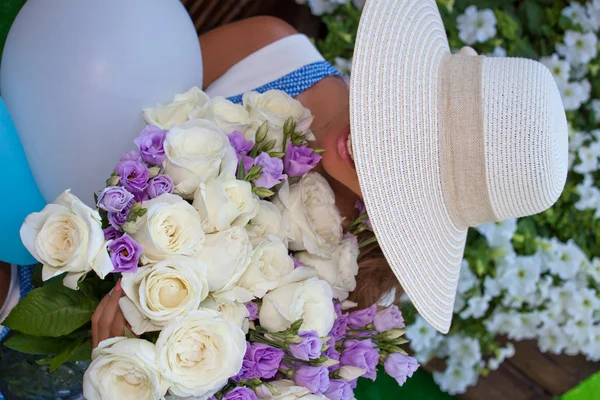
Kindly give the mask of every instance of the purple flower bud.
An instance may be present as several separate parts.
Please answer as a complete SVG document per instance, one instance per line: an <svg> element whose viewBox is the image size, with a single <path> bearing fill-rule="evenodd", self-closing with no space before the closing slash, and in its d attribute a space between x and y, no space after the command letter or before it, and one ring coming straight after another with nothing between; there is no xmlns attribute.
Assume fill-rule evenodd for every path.
<svg viewBox="0 0 600 400"><path fill-rule="evenodd" d="M339 318L342 314L342 304L338 301L337 300L333 300L334 305L334 309L336 313L336 314Z"/></svg>
<svg viewBox="0 0 600 400"><path fill-rule="evenodd" d="M141 162L143 161L141 155L138 151L132 150L123 154L121 157L119 161L134 161Z"/></svg>
<svg viewBox="0 0 600 400"><path fill-rule="evenodd" d="M117 165L115 169L120 178L120 184L133 194L144 191L147 187L149 175L149 170L143 162L127 160L125 161L120 161Z"/></svg>
<svg viewBox="0 0 600 400"><path fill-rule="evenodd" d="M109 226L108 228L104 229L104 236L106 241L113 240L118 238L123 234L114 228L115 227Z"/></svg>
<svg viewBox="0 0 600 400"><path fill-rule="evenodd" d="M297 385L302 386L310 390L311 393L316 394L323 394L329 388L329 372L326 366L315 367L306 365L301 365L295 373L295 381Z"/></svg>
<svg viewBox="0 0 600 400"><path fill-rule="evenodd" d="M143 251L142 247L128 235L126 234L121 237L112 241L107 247L110 254L110 257L114 267L114 272L136 272L137 270L139 259Z"/></svg>
<svg viewBox="0 0 600 400"><path fill-rule="evenodd" d="M406 382L407 378L411 377L416 370L418 369L419 365L415 358L398 353L393 353L388 356L384 364L384 367L387 374L396 379L397 383L401 386Z"/></svg>
<svg viewBox="0 0 600 400"><path fill-rule="evenodd" d="M229 140L237 155L238 159L248 154L252 149L254 145L253 141L248 141L242 133L238 131L235 131L228 135Z"/></svg>
<svg viewBox="0 0 600 400"><path fill-rule="evenodd" d="M223 398L223 400L258 400L256 394L250 389L246 387L237 387L226 394Z"/></svg>
<svg viewBox="0 0 600 400"><path fill-rule="evenodd" d="M314 153L313 149L305 145L299 146L295 146L288 142L287 150L284 159L285 170L289 177L299 177L304 175L307 173L319 163L322 158L320 155Z"/></svg>
<svg viewBox="0 0 600 400"><path fill-rule="evenodd" d="M349 320L348 314L341 314L334 322L334 324L329 334L329 336L331 336L337 339L339 339L345 337L346 335L348 324L348 318Z"/></svg>
<svg viewBox="0 0 600 400"><path fill-rule="evenodd" d="M119 186L109 186L103 190L99 197L98 196L97 206L102 209L108 212L119 212L123 210L133 198L134 196L124 188Z"/></svg>
<svg viewBox="0 0 600 400"><path fill-rule="evenodd" d="M294 265L294 269L298 268L299 267L304 266L305 264L299 261L292 255L290 257L292 258Z"/></svg>
<svg viewBox="0 0 600 400"><path fill-rule="evenodd" d="M354 396L353 390L348 382L340 379L331 379L329 387L325 393L324 393L327 398L331 400L353 400Z"/></svg>
<svg viewBox="0 0 600 400"><path fill-rule="evenodd" d="M299 333L299 337L304 340L300 343L290 345L290 350L293 356L301 360L307 361L313 359L319 358L321 354L323 343L321 339L318 334L314 331L306 331Z"/></svg>
<svg viewBox="0 0 600 400"><path fill-rule="evenodd" d="M247 343L247 347L243 362L242 367L235 379L239 380L244 379L252 379L259 378L270 379L276 374L283 358L285 354L284 351L262 343Z"/></svg>
<svg viewBox="0 0 600 400"><path fill-rule="evenodd" d="M146 192L150 199L155 198L165 193L173 193L174 186L171 178L167 175L159 175L149 180L148 186Z"/></svg>
<svg viewBox="0 0 600 400"><path fill-rule="evenodd" d="M258 319L259 316L258 311L258 306L256 303L252 302L247 302L249 303L245 303L245 305L249 313L249 321L253 321Z"/></svg>
<svg viewBox="0 0 600 400"><path fill-rule="evenodd" d="M336 345L336 339L332 337L328 340L327 344L329 345L328 349L324 352L323 351L323 356L327 357L334 360L339 361L340 359L340 354L338 350L337 352ZM340 368L340 364L337 364L333 365L328 368L330 372L332 372L336 371Z"/></svg>
<svg viewBox="0 0 600 400"><path fill-rule="evenodd" d="M283 174L283 162L280 158L271 157L266 153L264 152L254 159L254 166L262 166L261 175L258 179L254 181L255 186L269 189L281 182L283 180L287 179L287 175Z"/></svg>
<svg viewBox="0 0 600 400"><path fill-rule="evenodd" d="M107 216L110 224L113 228L117 230L121 230L121 226L127 221L127 217L130 209L132 205L136 203L135 199L132 199L122 211L118 212L108 212Z"/></svg>
<svg viewBox="0 0 600 400"><path fill-rule="evenodd" d="M374 318L373 323L375 330L381 333L393 329L397 329L402 328L405 326L403 317L401 312L395 304L383 310L378 312L377 313Z"/></svg>
<svg viewBox="0 0 600 400"><path fill-rule="evenodd" d="M164 143L167 132L155 126L148 125L141 131L134 141L140 150L141 158L147 163L151 165L160 165L164 161L166 157L164 149Z"/></svg>
<svg viewBox="0 0 600 400"><path fill-rule="evenodd" d="M351 312L348 321L348 326L353 329L358 329L363 328L367 325L373 322L374 317L377 311L377 305L372 305L371 307L362 310Z"/></svg>
<svg viewBox="0 0 600 400"><path fill-rule="evenodd" d="M379 361L379 352L375 347L371 339L364 340L347 340L343 343L346 348L341 352L340 362L343 367L347 365L357 367L367 371L363 376L363 377L371 379L374 381L376 378L376 367Z"/></svg>
<svg viewBox="0 0 600 400"><path fill-rule="evenodd" d="M359 199L356 200L355 207L358 211L359 215L365 214L366 212L366 207L363 200L359 198ZM369 229L372 230L371 220L367 219L364 221L364 225Z"/></svg>

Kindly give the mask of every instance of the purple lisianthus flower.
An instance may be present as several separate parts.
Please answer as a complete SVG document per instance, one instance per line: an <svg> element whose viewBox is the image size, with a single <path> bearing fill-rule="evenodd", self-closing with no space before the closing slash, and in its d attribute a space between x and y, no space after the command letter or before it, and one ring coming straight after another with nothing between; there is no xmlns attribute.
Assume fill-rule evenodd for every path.
<svg viewBox="0 0 600 400"><path fill-rule="evenodd" d="M141 131L134 141L134 142L138 147L140 151L141 157L145 162L151 165L160 165L164 161L166 157L164 149L164 143L167 132L153 125L148 125Z"/></svg>
<svg viewBox="0 0 600 400"><path fill-rule="evenodd" d="M321 161L322 156L314 153L313 149L305 145L297 146L292 145L292 143L288 143L287 150L284 159L285 170L289 177L299 177L305 175Z"/></svg>
<svg viewBox="0 0 600 400"><path fill-rule="evenodd" d="M109 228L104 229L104 236L106 241L117 239L117 238L121 237L122 233L120 232L112 226L107 227Z"/></svg>
<svg viewBox="0 0 600 400"><path fill-rule="evenodd" d="M173 193L174 186L171 178L167 175L159 175L149 180L146 192L150 199L155 198L165 193Z"/></svg>
<svg viewBox="0 0 600 400"><path fill-rule="evenodd" d="M337 316L340 317L342 314L342 305L339 301L335 300L333 300L334 305L334 309Z"/></svg>
<svg viewBox="0 0 600 400"><path fill-rule="evenodd" d="M132 199L122 211L118 212L108 212L107 214L108 220L111 226L117 230L121 230L121 226L127 221L127 217L130 209L132 205L136 203L135 199Z"/></svg>
<svg viewBox="0 0 600 400"><path fill-rule="evenodd" d="M145 190L148 184L149 170L143 162L128 160L118 162L115 170L120 178L120 184L130 192L134 194Z"/></svg>
<svg viewBox="0 0 600 400"><path fill-rule="evenodd" d="M250 389L246 387L237 387L226 394L223 398L223 400L258 400L256 394Z"/></svg>
<svg viewBox="0 0 600 400"><path fill-rule="evenodd" d="M249 313L249 321L253 321L258 319L259 315L258 314L258 306L256 303L252 302L246 302L245 305Z"/></svg>
<svg viewBox="0 0 600 400"><path fill-rule="evenodd" d="M241 159L243 160L244 164L244 172L247 174L250 170L255 164L255 159L249 156L242 156Z"/></svg>
<svg viewBox="0 0 600 400"><path fill-rule="evenodd" d="M340 360L340 354L338 350L337 352L336 345L336 339L332 337L328 340L327 344L330 346L323 353L322 355L331 359L338 361ZM328 368L330 372L332 372L336 371L340 368L340 364L337 364L333 365Z"/></svg>
<svg viewBox="0 0 600 400"><path fill-rule="evenodd" d="M261 343L255 343L251 344L247 343L247 347L243 362L242 367L236 378L238 379L251 379L260 378L269 379L275 376L285 354L283 350Z"/></svg>
<svg viewBox="0 0 600 400"><path fill-rule="evenodd" d="M348 318L349 320L348 314L341 314L334 322L334 324L329 334L329 336L339 339L345 337L346 335L348 324Z"/></svg>
<svg viewBox="0 0 600 400"><path fill-rule="evenodd" d="M116 186L109 186L103 190L99 197L98 196L97 206L102 209L108 212L119 212L123 210L133 198L133 194L127 191L124 187Z"/></svg>
<svg viewBox="0 0 600 400"><path fill-rule="evenodd" d="M315 366L301 365L295 373L295 377L294 379L297 385L302 386L310 390L311 393L316 394L323 394L329 388L329 372L326 366L313 367Z"/></svg>
<svg viewBox="0 0 600 400"><path fill-rule="evenodd" d="M135 150L132 150L127 152L122 155L119 161L136 161L141 162L143 161L140 152Z"/></svg>
<svg viewBox="0 0 600 400"><path fill-rule="evenodd" d="M416 370L418 369L419 365L416 359L412 357L404 355L400 353L391 353L387 358L384 364L384 366L386 373L395 379L400 386L401 386L406 382L407 378L411 377Z"/></svg>
<svg viewBox="0 0 600 400"><path fill-rule="evenodd" d="M238 157L238 159L248 154L252 149L255 144L251 141L247 140L243 134L239 131L235 131L228 135L228 138Z"/></svg>
<svg viewBox="0 0 600 400"><path fill-rule="evenodd" d="M353 329L358 329L363 328L367 325L373 322L374 317L377 311L377 305L374 304L369 308L357 311L351 312L348 319L348 326Z"/></svg>
<svg viewBox="0 0 600 400"><path fill-rule="evenodd" d="M378 312L377 312L374 318L373 323L375 330L381 333L389 330L402 328L405 326L403 317L401 312L395 304L383 310Z"/></svg>
<svg viewBox="0 0 600 400"><path fill-rule="evenodd" d="M347 365L357 367L367 371L363 376L363 377L371 379L374 381L376 378L376 367L379 361L379 353L370 338L365 340L346 340L344 343L345 348L342 352L340 358L340 364L343 366Z"/></svg>
<svg viewBox="0 0 600 400"><path fill-rule="evenodd" d="M294 265L294 269L298 268L299 267L304 266L305 264L299 261L292 255L289 256L292 258Z"/></svg>
<svg viewBox="0 0 600 400"><path fill-rule="evenodd" d="M290 345L290 350L293 356L301 360L307 361L313 359L319 358L321 354L323 343L319 335L314 331L306 331L299 333L298 337L302 338L302 342L293 344Z"/></svg>
<svg viewBox="0 0 600 400"><path fill-rule="evenodd" d="M139 259L143 251L142 247L128 235L124 234L123 236L112 241L107 247L110 254L110 257L114 267L114 272L136 272L137 270Z"/></svg>
<svg viewBox="0 0 600 400"><path fill-rule="evenodd" d="M365 204L363 200L359 198L359 199L356 200L355 207L358 211L359 215L365 214L366 212L366 208ZM370 230L372 230L372 227L370 219L366 219L363 223Z"/></svg>
<svg viewBox="0 0 600 400"><path fill-rule="evenodd" d="M344 380L340 379L331 379L329 387L325 393L324 393L327 398L331 400L351 400L355 397L352 389L349 383Z"/></svg>
<svg viewBox="0 0 600 400"><path fill-rule="evenodd" d="M254 159L254 166L262 166L261 175L258 179L254 181L255 186L269 189L281 182L283 180L287 179L287 175L283 174L283 162L280 158L271 157L266 153L264 152Z"/></svg>

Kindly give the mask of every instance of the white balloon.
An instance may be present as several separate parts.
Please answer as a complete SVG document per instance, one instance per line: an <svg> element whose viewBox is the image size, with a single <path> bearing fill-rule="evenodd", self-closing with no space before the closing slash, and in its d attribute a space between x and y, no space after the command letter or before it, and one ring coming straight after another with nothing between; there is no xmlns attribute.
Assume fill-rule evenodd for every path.
<svg viewBox="0 0 600 400"><path fill-rule="evenodd" d="M49 202L67 188L89 205L93 203L93 193L102 189L122 153L136 148L132 141L143 127L142 108L168 103L175 94L184 92L194 86L202 87L202 59L198 37L188 13L178 0L28 0L13 23L6 42L0 70L0 83L7 108L12 116L36 181L44 198Z"/></svg>

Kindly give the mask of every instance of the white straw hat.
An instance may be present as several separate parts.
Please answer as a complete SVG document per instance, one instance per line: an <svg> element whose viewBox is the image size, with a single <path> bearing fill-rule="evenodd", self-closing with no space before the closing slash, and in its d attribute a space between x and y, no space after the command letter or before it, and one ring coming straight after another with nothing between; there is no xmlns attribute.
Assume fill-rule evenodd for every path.
<svg viewBox="0 0 600 400"><path fill-rule="evenodd" d="M465 48L458 54L451 55L444 27L435 0L368 0L363 12L356 41L351 78L351 134L354 157L362 192L377 239L387 260L407 294L421 315L440 332L447 333L450 326L461 262L468 228L484 223L535 214L552 206L563 190L568 168L567 121L559 92L552 75L542 64L531 60L477 56L473 49Z"/></svg>

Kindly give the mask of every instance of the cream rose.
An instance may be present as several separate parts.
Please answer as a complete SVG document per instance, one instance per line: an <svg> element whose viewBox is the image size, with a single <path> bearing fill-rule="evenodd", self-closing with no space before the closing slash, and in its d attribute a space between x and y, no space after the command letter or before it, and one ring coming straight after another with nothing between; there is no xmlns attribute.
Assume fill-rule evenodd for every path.
<svg viewBox="0 0 600 400"><path fill-rule="evenodd" d="M235 226L244 227L250 219L255 217L259 211L259 201L257 196L252 193L252 187L249 182L238 180L233 178L225 180L214 180L200 185L194 196L193 206L196 208L204 221L203 229L207 233L212 233L225 230Z"/></svg>
<svg viewBox="0 0 600 400"><path fill-rule="evenodd" d="M260 399L283 400L296 400L300 399L305 400L327 400L327 397L320 395L314 395L306 387L296 386L291 380L277 380L268 384L274 389L272 391L265 386L261 386L259 391L257 389L257 394Z"/></svg>
<svg viewBox="0 0 600 400"><path fill-rule="evenodd" d="M250 116L247 110L241 105L233 103L225 98L223 97L214 97L204 106L198 116L198 118L205 119L212 121L228 135L235 131L246 133L251 126Z"/></svg>
<svg viewBox="0 0 600 400"><path fill-rule="evenodd" d="M155 263L174 255L181 255L195 258L202 248L205 239L205 235L202 229L202 221L197 211L188 203L178 196L166 193L156 198L143 202L142 207L148 210L142 218L140 228L131 235L144 249L142 257L143 263Z"/></svg>
<svg viewBox="0 0 600 400"><path fill-rule="evenodd" d="M206 309L200 309L189 314L184 318L178 318L170 323L162 330L156 344L158 366L162 374L172 382L170 390L173 395L183 397L194 397L202 399L207 399L219 390L227 383L229 378L236 375L241 368L246 349L245 335L239 327L230 322L223 320L218 312Z"/></svg>
<svg viewBox="0 0 600 400"><path fill-rule="evenodd" d="M330 332L336 317L332 299L332 288L326 281L313 277L304 281L291 283L280 287L268 293L263 297L263 301L259 316L261 326L271 332L278 332L289 328L296 320L304 319L300 331L315 331L321 336L325 336Z"/></svg>
<svg viewBox="0 0 600 400"><path fill-rule="evenodd" d="M284 212L290 211L291 226L289 248L294 251L300 251L305 250L312 254L326 258L330 257L333 252L341 241L343 236L341 215L336 207L334 193L325 179L317 173L312 172L305 175L300 181L289 188L289 198L286 203L281 196L274 199L274 203Z"/></svg>
<svg viewBox="0 0 600 400"><path fill-rule="evenodd" d="M60 195L53 203L46 206L42 211L28 215L20 230L21 240L33 257L43 265L42 278L45 281L53 277L68 272L63 282L65 286L74 289L78 289L78 282L87 272L94 270L99 277L103 278L114 269L107 250L100 216L98 212L87 206L67 190Z"/></svg>
<svg viewBox="0 0 600 400"><path fill-rule="evenodd" d="M165 173L171 177L175 186L175 192L188 200L192 198L200 183L205 182L224 176L234 176L237 168L237 157L235 151L231 145L228 138L220 128L212 122L207 120L192 120L179 125L173 126L167 134L164 144L166 159L164 163Z"/></svg>
<svg viewBox="0 0 600 400"><path fill-rule="evenodd" d="M274 204L265 200L260 200L258 206L257 214L249 220L245 228L253 246L256 246L270 235L275 235L285 242L287 241L287 237L289 230L289 215L284 216L278 207Z"/></svg>
<svg viewBox="0 0 600 400"><path fill-rule="evenodd" d="M244 333L248 333L249 327L249 312L245 304L234 301L223 301L218 298L208 297L201 303L200 307L217 311L219 312L224 320L232 323L241 328Z"/></svg>
<svg viewBox="0 0 600 400"><path fill-rule="evenodd" d="M356 287L356 276L358 273L358 261L359 249L356 237L352 236L342 240L334 251L329 259L313 255L305 251L294 254L297 260L316 269L320 278L326 281L332 286L333 292L333 297L341 301L345 300L348 296Z"/></svg>
<svg viewBox="0 0 600 400"><path fill-rule="evenodd" d="M163 377L156 365L156 348L154 344L145 340L119 337L102 341L92 353L92 361L85 373L83 383L83 394L86 400L150 400L163 399L170 385L169 381Z"/></svg>
<svg viewBox="0 0 600 400"><path fill-rule="evenodd" d="M154 265L140 268L136 274L123 274L122 281L122 286L126 296L121 298L119 303L125 317L131 326L134 333L139 335L145 332L161 330L169 321L179 316L184 316L191 311L198 309L199 305L208 296L208 284L206 276L206 266L200 261L186 256L172 256Z"/></svg>
<svg viewBox="0 0 600 400"><path fill-rule="evenodd" d="M276 235L272 235L255 248L249 265L247 269L240 279L238 285L250 291L252 295L258 298L262 298L266 292L275 288L279 285L281 279L291 273L294 269L294 265L293 261L289 255L286 247L280 239Z"/></svg>
<svg viewBox="0 0 600 400"><path fill-rule="evenodd" d="M296 131L306 134L306 140L314 140L314 136L310 130L313 118L311 112L298 101L294 99L284 92L277 90L271 90L262 94L255 92L248 92L243 95L243 105L249 113L251 119L260 123L268 120L269 128L266 141L276 140L275 150L281 151L283 142L283 126L291 116L296 124Z"/></svg>
<svg viewBox="0 0 600 400"><path fill-rule="evenodd" d="M163 129L169 129L174 125L178 125L187 121L194 115L199 113L204 105L209 101L209 97L198 87L194 87L184 93L175 95L173 101L169 104L165 106L159 104L153 108L148 108L143 110L144 119L148 124L157 126Z"/></svg>
<svg viewBox="0 0 600 400"><path fill-rule="evenodd" d="M203 248L197 257L207 265L207 276L210 292L215 292L221 294L232 290L236 287L239 280L246 270L250 262L252 254L252 247L249 241L247 234L243 228L239 227L234 227L230 229L219 233L206 235L206 240ZM234 296L228 300L238 300L244 302L251 300L250 294L241 300Z"/></svg>

